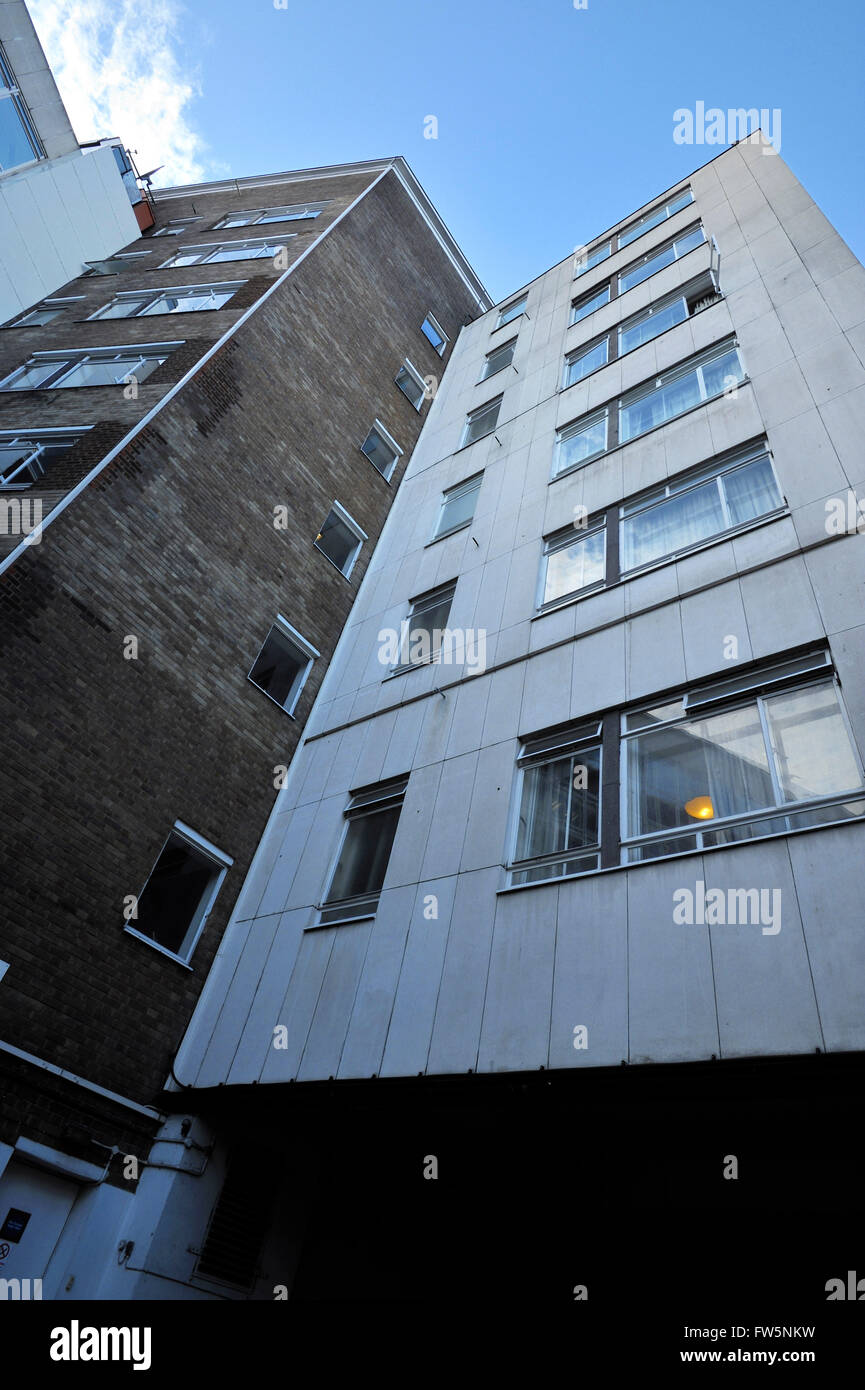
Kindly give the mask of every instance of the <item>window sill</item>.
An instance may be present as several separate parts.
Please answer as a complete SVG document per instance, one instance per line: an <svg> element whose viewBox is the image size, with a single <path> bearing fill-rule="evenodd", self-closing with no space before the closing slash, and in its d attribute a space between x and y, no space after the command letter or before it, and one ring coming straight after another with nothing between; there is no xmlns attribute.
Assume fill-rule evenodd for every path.
<svg viewBox="0 0 865 1390"><path fill-rule="evenodd" d="M356 923L366 922L374 920L377 914L377 909L360 915L336 919L326 922L316 921L304 929L305 933L328 929L332 927L350 925ZM319 912L322 910L319 906L315 911Z"/></svg>
<svg viewBox="0 0 865 1390"><path fill-rule="evenodd" d="M126 924L124 928L124 932L134 937L182 967L192 972L193 968L187 961L144 934Z"/></svg>
<svg viewBox="0 0 865 1390"><path fill-rule="evenodd" d="M469 529L472 523L472 518L470 520L458 526L452 528L436 536L424 545L424 550L432 546L461 532Z"/></svg>

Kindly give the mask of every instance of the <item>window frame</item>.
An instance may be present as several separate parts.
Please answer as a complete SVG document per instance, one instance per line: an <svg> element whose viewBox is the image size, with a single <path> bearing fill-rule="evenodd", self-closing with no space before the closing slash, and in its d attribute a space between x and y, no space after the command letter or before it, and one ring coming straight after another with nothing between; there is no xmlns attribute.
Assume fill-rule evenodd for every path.
<svg viewBox="0 0 865 1390"><path fill-rule="evenodd" d="M637 288L655 275L709 243L702 219L691 226L685 228L675 237L655 247L619 270L616 277L617 287L617 296L621 297L630 291ZM644 269L654 261L664 255L668 251L673 251L672 259L652 270L632 285L623 285L624 278L639 269ZM701 234L701 241L681 252L677 248L679 243L699 230Z"/></svg>
<svg viewBox="0 0 865 1390"><path fill-rule="evenodd" d="M470 526L474 518L477 500L483 481L485 471L481 470L461 482L443 490L437 520L429 544L446 538ZM440 526L449 503L458 500L469 492L475 492L475 507L467 519L443 530Z"/></svg>
<svg viewBox="0 0 865 1390"><path fill-rule="evenodd" d="M68 308L83 301L85 296L51 297L47 297L33 305L19 318L14 319L4 326L7 328L40 327L53 321ZM31 324L26 321L34 314L45 311L52 310L52 317L42 323Z"/></svg>
<svg viewBox="0 0 865 1390"><path fill-rule="evenodd" d="M450 340L433 314L428 310L421 325L420 330L438 356L443 358L449 344ZM436 346L432 339L425 329L425 324L429 324L433 331L441 340L440 346Z"/></svg>
<svg viewBox="0 0 865 1390"><path fill-rule="evenodd" d="M581 344L565 353L564 366L560 390L565 391L585 380L589 376L609 365L615 360L610 354L610 334L605 334L585 344ZM605 349L605 361L572 381L567 380L571 366L592 354L602 344Z"/></svg>
<svg viewBox="0 0 865 1390"><path fill-rule="evenodd" d="M664 202L655 205L646 212L617 232L617 249L621 250L631 245L644 234L667 221L685 208L693 205L695 201L692 188L688 184L685 188L667 198ZM686 192L690 196L676 209L671 205L681 199ZM633 230L634 234L625 241L621 239ZM662 212L661 217L653 217L656 212Z"/></svg>
<svg viewBox="0 0 865 1390"><path fill-rule="evenodd" d="M604 830L604 760L605 756L603 719L591 716L585 720L570 724L549 735L535 735L521 739L515 762L506 844L505 873L507 887L514 889L529 888L562 881L601 871ZM552 851L526 859L516 860L526 771L532 768L568 759L594 750L598 750L598 838L596 851L594 845L572 850ZM513 877L548 865L551 869L570 858L595 854L597 865L574 874L552 874L546 878L516 884ZM569 799L574 789L571 781L569 788Z"/></svg>
<svg viewBox="0 0 865 1390"><path fill-rule="evenodd" d="M24 443L35 443L35 447L27 458L19 461L6 481L0 470L0 493L22 491L28 489L38 482L46 470L40 461L44 446L56 442L61 442L68 439L68 449L74 447L81 437L94 427L91 425L67 427L37 427L34 431L23 428L7 430L0 430L0 447L6 444L14 446L19 439ZM29 468L33 470L38 464L38 472L31 472L30 482L20 483L13 481L19 473Z"/></svg>
<svg viewBox="0 0 865 1390"><path fill-rule="evenodd" d="M190 217L171 219L166 223L152 232L150 239L165 236L181 235L195 222L202 220L200 215L188 216Z"/></svg>
<svg viewBox="0 0 865 1390"><path fill-rule="evenodd" d="M573 278L578 279L604 261L608 259L614 254L613 243L614 237L608 237L605 241L601 241L591 248L584 248L585 254L581 259L583 263L578 265Z"/></svg>
<svg viewBox="0 0 865 1390"><path fill-rule="evenodd" d="M497 346L485 354L484 361L484 369L476 384L478 386L512 365L518 339L516 335L515 337ZM488 365L497 354L506 352L509 348L511 352L509 360L492 371L487 370Z"/></svg>
<svg viewBox="0 0 865 1390"><path fill-rule="evenodd" d="M572 525L554 532L542 539L542 548L536 597L536 614L546 614L586 596L596 593L610 586L609 581L608 529L607 514L603 514L594 520L587 519L587 526L578 528ZM560 551L599 534L604 536L604 575L600 580L550 599L545 599L549 558Z"/></svg>
<svg viewBox="0 0 865 1390"><path fill-rule="evenodd" d="M182 821L176 819L167 835L136 900L140 901L161 859L173 836L186 842L203 857L210 860L216 868L211 883L205 889L192 917L183 944L186 950L182 953L173 951L131 925L128 921L124 923L124 932L144 942L153 949L191 970L190 962L206 925L228 869L233 865L234 860Z"/></svg>
<svg viewBox="0 0 865 1390"><path fill-rule="evenodd" d="M494 332L503 326L514 321L525 313L528 297L528 290L523 295L511 301L498 312L497 320L492 331Z"/></svg>
<svg viewBox="0 0 865 1390"><path fill-rule="evenodd" d="M31 158L7 167L0 166L0 174L7 174L47 158L46 150L35 124L31 118L29 110L16 79L14 71L4 46L0 42L0 86L9 94L1 99L10 101L16 113L22 131L31 149Z"/></svg>
<svg viewBox="0 0 865 1390"><path fill-rule="evenodd" d="M588 318L594 313L605 307L611 302L612 294L612 287L610 282L604 282L588 293L572 300L571 303L568 327L572 327ZM602 303L597 304L592 308L587 307L604 296ZM580 312L585 306L585 313Z"/></svg>
<svg viewBox="0 0 865 1390"><path fill-rule="evenodd" d="M335 498L322 525L326 525L331 514L335 513L344 526L355 536L356 543L350 555L345 569L341 568L318 543L323 531L323 526L313 545L324 557L345 579L349 579L364 543L370 538L366 534L346 509Z"/></svg>
<svg viewBox="0 0 865 1390"><path fill-rule="evenodd" d="M156 269L175 268L183 268L193 265L226 263L232 260L272 260L281 251L286 249L284 243L298 235L297 233L288 233L279 241L273 241L269 238L240 238L232 241L212 243L200 243L177 248L176 252L166 261L160 264ZM236 249L243 250L258 246L263 252L260 256L223 257L216 259L219 253ZM180 257L186 258L195 251L207 252L191 260L185 260L181 266Z"/></svg>
<svg viewBox="0 0 865 1390"><path fill-rule="evenodd" d="M358 446L360 450L379 476L389 483L399 463L404 451L380 420L374 418L373 424L368 431L362 443ZM378 433L380 437L395 453L395 457L387 473L382 472L373 461L371 457L366 451L364 447L372 433Z"/></svg>
<svg viewBox="0 0 865 1390"><path fill-rule="evenodd" d="M423 405L427 397L427 382L407 356L403 361L394 378L394 383L399 391L419 414L422 410ZM421 392L419 400L414 401L401 384L399 378L403 371L415 381Z"/></svg>
<svg viewBox="0 0 865 1390"><path fill-rule="evenodd" d="M294 713L315 661L321 653L289 623L282 614L278 614L272 622L247 672L247 680L290 718L295 719ZM298 649L300 655L306 659L295 679L285 703L281 703L254 679L252 674L272 634L276 630Z"/></svg>
<svg viewBox="0 0 865 1390"><path fill-rule="evenodd" d="M411 775L407 775L357 789L349 794L349 801L343 812L343 821L336 851L331 861L325 881L326 885L319 902L315 904L316 921L312 924L313 928L328 927L375 919L384 887ZM399 812L382 878L381 888L371 893L356 894L348 898L328 900L336 876L352 824L371 816L384 813L397 807ZM354 912L345 912L352 903L360 910ZM327 913L329 909L343 915L331 916Z"/></svg>
<svg viewBox="0 0 865 1390"><path fill-rule="evenodd" d="M692 410L724 397L727 388L711 393L707 393L704 372L705 367L722 358L732 351L736 354L741 373L736 383L737 388L749 380L737 339L734 335L713 344L697 353L683 363L677 364L650 379L655 384L643 383L618 397L617 407L618 427L617 432L619 444L623 446L630 443L655 429L660 428ZM679 381L685 380L691 373L695 374L701 398L692 405L626 438L622 434L622 416L624 411Z"/></svg>
<svg viewBox="0 0 865 1390"><path fill-rule="evenodd" d="M226 308L226 304L206 308L167 310L157 315L146 314L145 310L164 297L191 298L202 295L229 292L229 299L249 281L244 280L235 282L215 282L208 284L133 290L119 292L84 321L100 321L107 318L124 320L143 317L148 318L187 312L212 312L220 308ZM139 307L131 314L119 316L107 314L107 310L119 303L138 303Z"/></svg>
<svg viewBox="0 0 865 1390"><path fill-rule="evenodd" d="M450 600L445 627L438 629L424 629L428 631L450 631L447 626L453 606L458 580L457 578L425 591L409 601L408 610L401 622L400 635L400 651L404 648L407 654L410 649L412 640L412 619L439 606L444 597L450 592ZM399 658L390 668L385 679L401 675L407 672L441 664L441 655L442 645L441 642L427 660L401 662Z"/></svg>
<svg viewBox="0 0 865 1390"><path fill-rule="evenodd" d="M169 343L148 343L37 352L32 353L25 362L0 382L0 391L29 391L54 389L60 387L67 376L79 367L91 361L116 361L128 363L130 370L125 371L124 376L134 375L130 368L143 361L158 359L157 366L162 365L176 349L184 345L184 340L176 340ZM47 365L53 361L57 369L36 386L16 387L12 382L29 368L43 363ZM93 389L116 386L123 383L123 376L113 383L97 383ZM86 389L83 385L68 389Z"/></svg>
<svg viewBox="0 0 865 1390"><path fill-rule="evenodd" d="M503 393L497 396L467 412L459 442L458 449L466 448L493 434L498 427L500 410L503 400ZM468 438L472 424L476 418L481 416L486 411L491 410L493 406L497 407L493 423L489 429L471 439Z"/></svg>
<svg viewBox="0 0 865 1390"><path fill-rule="evenodd" d="M256 209L239 209L234 212L225 212L209 230L231 230L238 227L270 225L285 221L313 220L319 216L332 199L319 202L312 201L305 203L281 205ZM248 217L248 221L240 222L229 220L242 216ZM285 213L280 217L273 217L273 213Z"/></svg>

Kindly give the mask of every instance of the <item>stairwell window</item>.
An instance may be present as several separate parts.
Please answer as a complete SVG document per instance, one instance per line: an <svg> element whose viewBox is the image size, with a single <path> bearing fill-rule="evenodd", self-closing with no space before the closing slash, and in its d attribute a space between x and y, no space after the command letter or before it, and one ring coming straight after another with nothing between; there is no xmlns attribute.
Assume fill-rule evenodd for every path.
<svg viewBox="0 0 865 1390"><path fill-rule="evenodd" d="M346 578L350 575L367 535L338 501L334 501L329 513L316 537L314 544Z"/></svg>
<svg viewBox="0 0 865 1390"><path fill-rule="evenodd" d="M493 432L496 427L503 397L499 397L471 411L467 415L459 447L464 447Z"/></svg>
<svg viewBox="0 0 865 1390"><path fill-rule="evenodd" d="M702 226L698 225L665 247L647 254L642 260L619 275L619 295L633 288L704 243L706 239Z"/></svg>
<svg viewBox="0 0 865 1390"><path fill-rule="evenodd" d="M327 892L320 909L319 926L369 919L375 915L388 866L408 782L406 778L380 784L354 793L344 814L346 822L340 847Z"/></svg>
<svg viewBox="0 0 865 1390"><path fill-rule="evenodd" d="M361 446L361 450L386 480L390 479L403 451L379 420L376 420L368 433L364 442Z"/></svg>
<svg viewBox="0 0 865 1390"><path fill-rule="evenodd" d="M600 868L601 800L601 724L593 722L523 744L518 761L517 813L508 881L514 886L550 880Z"/></svg>
<svg viewBox="0 0 865 1390"><path fill-rule="evenodd" d="M162 345L150 344L133 347L34 354L25 364L0 383L0 391L18 391L122 384L132 379L140 383L165 362L170 354L180 343Z"/></svg>
<svg viewBox="0 0 865 1390"><path fill-rule="evenodd" d="M448 344L448 338L432 314L428 312L421 326L421 330L433 347L439 356L443 356Z"/></svg>
<svg viewBox="0 0 865 1390"><path fill-rule="evenodd" d="M652 209L618 234L618 248L622 249L649 230L660 224L693 202L693 195L689 187L672 197L672 198Z"/></svg>
<svg viewBox="0 0 865 1390"><path fill-rule="evenodd" d="M417 411L420 411L426 395L426 383L420 373L409 360L405 359L395 378L395 383Z"/></svg>
<svg viewBox="0 0 865 1390"><path fill-rule="evenodd" d="M657 377L653 384L641 386L621 399L619 409L619 441L624 443L703 403L732 390L745 379L745 372L737 347L728 341Z"/></svg>
<svg viewBox="0 0 865 1390"><path fill-rule="evenodd" d="M200 937L228 868L234 861L180 821L176 821L136 903L136 915L127 922L125 932L144 940L184 963L188 962Z"/></svg>
<svg viewBox="0 0 865 1390"><path fill-rule="evenodd" d="M478 497L484 474L480 473L473 477L445 491L433 538L438 539L450 535L468 525L473 518Z"/></svg>
<svg viewBox="0 0 865 1390"><path fill-rule="evenodd" d="M524 313L527 301L527 295L523 295L506 306L499 312L495 326L497 329L512 321Z"/></svg>
<svg viewBox="0 0 865 1390"><path fill-rule="evenodd" d="M321 654L295 630L281 615L271 627L247 678L290 715L292 716L315 659Z"/></svg>

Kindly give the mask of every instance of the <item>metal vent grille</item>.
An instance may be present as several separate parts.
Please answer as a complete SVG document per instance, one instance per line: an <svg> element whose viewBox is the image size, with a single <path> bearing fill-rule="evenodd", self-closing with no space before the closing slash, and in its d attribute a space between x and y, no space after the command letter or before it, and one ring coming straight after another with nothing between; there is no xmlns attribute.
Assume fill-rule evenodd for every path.
<svg viewBox="0 0 865 1390"><path fill-rule="evenodd" d="M269 1221L273 1192L273 1180L267 1181L268 1160L265 1155L248 1151L238 1151L232 1156L219 1198L212 1212L206 1237L195 1271L197 1275L229 1284L248 1290L255 1280L259 1257Z"/></svg>

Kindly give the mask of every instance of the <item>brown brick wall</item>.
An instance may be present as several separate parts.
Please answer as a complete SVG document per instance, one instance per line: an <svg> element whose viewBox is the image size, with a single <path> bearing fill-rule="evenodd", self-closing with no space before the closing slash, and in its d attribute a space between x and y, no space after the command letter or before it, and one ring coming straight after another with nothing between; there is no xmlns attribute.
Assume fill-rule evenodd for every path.
<svg viewBox="0 0 865 1390"><path fill-rule="evenodd" d="M443 364L419 330L429 308L453 339L474 303L394 175L389 175L278 289L0 580L0 639L3 649L3 819L7 837L2 891L3 955L12 965L1 985L5 1040L142 1103L153 1103L214 955L275 795L272 768L290 759L394 493L358 448L376 415L410 455L427 409L417 414L392 382L406 354L422 372L441 374ZM190 825L234 859L189 970L123 931L123 898L140 891L175 819ZM321 652L292 720L247 679L247 673L276 614L281 613ZM312 545L335 497L370 535L349 582ZM123 660L123 642L128 633L139 637L139 659ZM289 529L273 529L273 507L289 505Z"/></svg>

